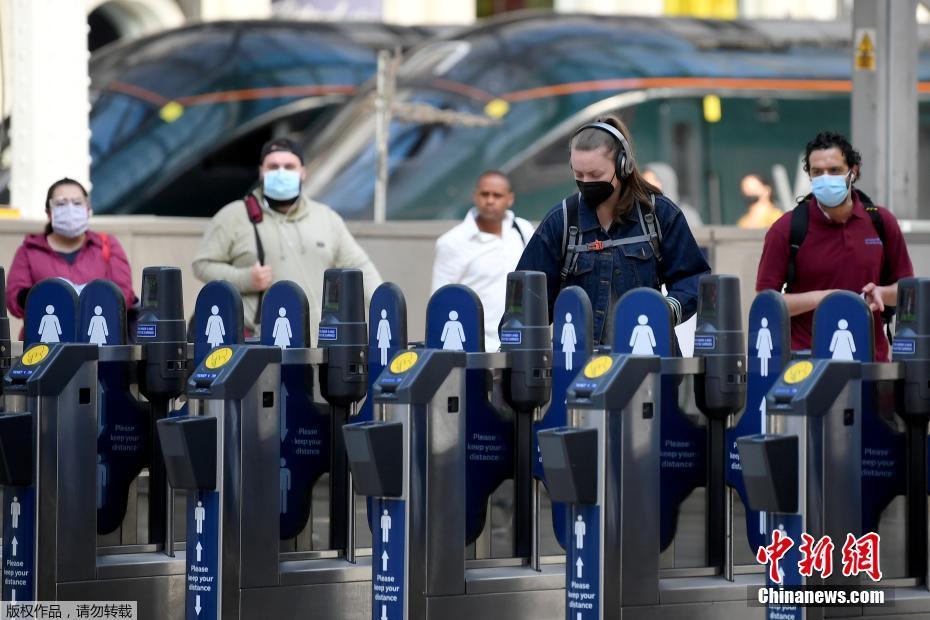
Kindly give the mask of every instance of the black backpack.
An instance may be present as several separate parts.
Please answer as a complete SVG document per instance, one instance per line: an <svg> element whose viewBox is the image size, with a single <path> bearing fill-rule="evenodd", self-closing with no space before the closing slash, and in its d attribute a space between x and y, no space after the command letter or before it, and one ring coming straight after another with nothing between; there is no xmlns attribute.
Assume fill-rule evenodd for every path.
<svg viewBox="0 0 930 620"><path fill-rule="evenodd" d="M791 217L789 241L789 258L784 286L785 292L792 292L791 287L797 276L796 261L797 255L807 233L809 213L809 204L814 195L808 194L793 209ZM879 207L874 204L870 197L860 190L854 189L868 214L885 251L885 229ZM878 284L884 286L892 283L889 262L885 255ZM891 342L890 323L895 313L895 307L886 306L882 314L889 342Z"/></svg>
<svg viewBox="0 0 930 620"><path fill-rule="evenodd" d="M597 241L586 244L581 243L582 236L579 225L580 194L575 194L562 201L563 230L562 243L562 264L560 272L560 283L559 290L565 288L568 276L574 269L579 253L591 251L600 251L606 248L648 241L652 247L657 262L661 263L662 257L660 245L662 238L661 228L655 214L655 194L649 194L652 208L644 213L638 202L636 207L643 234L635 237L609 240L605 242Z"/></svg>

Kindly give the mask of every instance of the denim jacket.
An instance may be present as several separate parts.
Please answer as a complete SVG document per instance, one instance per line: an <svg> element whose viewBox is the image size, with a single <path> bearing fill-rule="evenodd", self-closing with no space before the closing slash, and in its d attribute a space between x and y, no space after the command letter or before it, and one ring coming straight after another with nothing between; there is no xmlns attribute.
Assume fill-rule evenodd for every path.
<svg viewBox="0 0 930 620"><path fill-rule="evenodd" d="M593 334L596 343L609 343L613 306L624 293L638 287L650 287L658 290L663 283L666 287L669 303L679 321L685 321L696 312L699 277L711 271L679 208L665 196L657 194L655 198L656 217L662 231L661 249L662 257L661 264L655 259L652 247L647 241L579 253L574 269L567 277L565 286L578 285L588 293L593 309ZM561 203L546 215L528 244L516 269L540 271L547 275L549 315L551 321L553 305L560 288L560 271L562 267L563 214ZM606 233L600 225L595 210L587 208L579 195L579 226L583 243L640 236L643 232L635 209L612 224Z"/></svg>

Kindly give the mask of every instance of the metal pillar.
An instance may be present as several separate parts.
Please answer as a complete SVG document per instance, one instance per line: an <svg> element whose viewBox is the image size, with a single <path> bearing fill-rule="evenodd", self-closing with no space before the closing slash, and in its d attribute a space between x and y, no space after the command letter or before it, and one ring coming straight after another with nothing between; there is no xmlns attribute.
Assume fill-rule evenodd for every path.
<svg viewBox="0 0 930 620"><path fill-rule="evenodd" d="M917 194L918 149L916 72L918 55L916 14L917 0L856 0L853 12L853 49L852 142L863 155L863 176L858 185L878 203L890 208L899 219L930 218L930 205L918 205Z"/></svg>

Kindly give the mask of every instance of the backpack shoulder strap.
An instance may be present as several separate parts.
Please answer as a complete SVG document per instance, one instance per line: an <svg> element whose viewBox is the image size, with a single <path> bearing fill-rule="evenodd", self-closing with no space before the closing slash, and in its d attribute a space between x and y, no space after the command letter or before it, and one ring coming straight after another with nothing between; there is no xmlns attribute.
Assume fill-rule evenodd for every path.
<svg viewBox="0 0 930 620"><path fill-rule="evenodd" d="M656 210L656 199L654 193L650 193L651 208L644 213L637 202L637 206L643 231L648 238L657 262L662 263L662 254L661 249L662 233Z"/></svg>
<svg viewBox="0 0 930 620"><path fill-rule="evenodd" d="M875 205L869 196L860 190L854 190L867 213L878 236L882 243L884 257L886 234L884 222L881 212L881 208ZM888 265L887 260L883 260L880 279L879 285L885 285L890 283L890 274L887 273Z"/></svg>
<svg viewBox="0 0 930 620"><path fill-rule="evenodd" d="M886 232L884 222L881 213L881 208L875 205L869 196L860 190L855 190L865 209L869 216L875 230L882 243L882 264L878 283L881 287L892 283L893 279L890 272L890 265L885 253L886 249ZM895 314L895 308L887 305L882 313L882 318L885 325L885 330L889 343L893 342L893 335L891 329L891 321Z"/></svg>
<svg viewBox="0 0 930 620"><path fill-rule="evenodd" d="M560 271L560 290L565 287L568 276L571 272L577 260L577 252L574 246L580 245L581 235L579 227L579 213L580 201L577 193L562 201L563 230L562 241L562 263Z"/></svg>
<svg viewBox="0 0 930 620"><path fill-rule="evenodd" d="M809 203L810 195L796 205L792 212L791 217L789 239L789 256L786 274L785 291L790 292L797 273L796 266L797 254L806 236L808 227L809 207Z"/></svg>

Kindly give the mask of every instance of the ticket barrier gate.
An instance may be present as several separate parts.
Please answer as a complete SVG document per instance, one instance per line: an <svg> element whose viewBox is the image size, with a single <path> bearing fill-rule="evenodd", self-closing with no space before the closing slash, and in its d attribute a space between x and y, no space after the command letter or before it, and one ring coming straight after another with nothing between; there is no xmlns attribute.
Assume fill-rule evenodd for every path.
<svg viewBox="0 0 930 620"><path fill-rule="evenodd" d="M660 450L658 412L661 395L660 373L662 360L655 356L615 354L594 356L576 377L568 391L569 426L541 431L538 438L550 494L553 500L570 504L568 515L570 540L566 561L566 594L563 617L573 620L621 618L621 609L658 605L659 535L657 519L649 516L659 513L658 471Z"/></svg>
<svg viewBox="0 0 930 620"><path fill-rule="evenodd" d="M668 303L652 289L637 289L626 294L616 307L615 332L618 353L593 357L574 380L569 390L570 426L539 432L545 474L556 499L571 502L570 545L567 557L565 618L580 620L627 617L676 618L684 616L715 618L722 614L754 617L745 602L746 585L761 581L756 575L741 575L728 579L723 567L730 524L726 520L723 437L727 418L741 407L745 388L737 279L726 276L709 276L701 279L695 360L653 355L674 337ZM668 390L668 377L695 375L698 406L712 419L707 426L708 468L708 563L711 569L670 571L659 568L661 460L666 458L660 430L671 408L663 399L677 400L675 390Z"/></svg>
<svg viewBox="0 0 930 620"><path fill-rule="evenodd" d="M332 449L331 485L345 485L331 494L330 530L335 548L325 552L286 552L281 543L282 503L285 475L280 461L282 452L281 385L282 367L317 365L322 394L332 406L332 427L337 432L365 391L367 334L364 320L361 272L357 270L328 270L324 275L324 296L319 338L322 349L245 344L214 347L192 375L187 388L192 414L159 421L158 431L172 485L186 490L193 510L188 527L187 579L185 617L189 619L292 617L311 609L325 618L366 618L371 577L367 559L354 559L354 495L343 452ZM288 338L297 338L300 312L289 311L305 302L292 297L295 288L285 283L266 295L267 311L281 317L291 316Z"/></svg>
<svg viewBox="0 0 930 620"><path fill-rule="evenodd" d="M101 383L103 364L120 366L138 377L139 391L149 399L150 415L141 409L132 432L131 447L137 458L151 457L145 439L153 436L139 429L167 411L167 400L186 372L179 269L147 268L143 276L143 312L138 325L151 339L143 345L102 347L96 344L32 342L4 380L8 413L0 417L0 450L3 464L4 508L4 573L3 600L137 600L143 618L163 618L177 613L184 560L174 557L169 502L158 503L158 495L167 498L168 489L154 481L150 488L149 541L145 544L113 546L99 543L98 533L116 526L103 524L101 487L113 478L101 461L100 440L112 431L100 408L109 397ZM31 308L39 301L44 315L49 307L42 301L47 293L61 301L56 309L57 333L64 339L73 339L77 316L74 290L58 281L46 281L34 287L27 302L27 327ZM123 312L121 294L100 299L96 309L113 304L119 314ZM90 296L106 291L108 282L90 282L83 291Z"/></svg>
<svg viewBox="0 0 930 620"><path fill-rule="evenodd" d="M359 492L373 498L375 528L373 541L371 618L389 620L432 618L514 617L559 618L564 585L564 569L562 563L541 563L538 558L538 512L532 477L531 429L535 410L547 400L551 375L551 345L546 311L544 275L532 272L521 272L508 275L506 311L500 326L502 353L485 354L435 348L407 350L396 354L374 385L374 420L348 425L343 429L349 459ZM466 374L469 368L507 367L504 395L514 409L515 497L515 557L504 562L468 560L466 556L467 466L468 457ZM460 319L460 314L448 312L450 322Z"/></svg>
<svg viewBox="0 0 930 620"><path fill-rule="evenodd" d="M810 618L836 617L915 618L930 615L930 595L927 584L927 418L930 408L928 335L930 331L930 280L909 278L899 281L897 330L893 349L895 361L888 365L852 360L848 350L869 345L873 317L856 295L843 292L828 296L814 317L815 359L792 362L767 395L768 412L766 433L737 440L750 504L755 509L767 511L767 527L791 538L795 545L777 569L784 586L894 586L894 608L871 607L803 608L791 605L769 605L769 617ZM872 573L844 577L838 567L826 580L818 572L803 577L798 570L800 535L807 532L815 541L829 535L838 552L849 536L866 538L873 526L866 523L865 503L874 499L867 496L866 469L877 467L867 463L864 445L870 439L864 432L870 416L876 416L861 386L865 382L894 381L898 413L906 424L906 578L891 579ZM843 351L832 359L817 359L818 331L829 336L830 349ZM879 562L877 543L872 561L876 568ZM837 315L844 317L838 329Z"/></svg>
<svg viewBox="0 0 930 620"><path fill-rule="evenodd" d="M895 339L893 345L894 362L901 367L901 378L896 384L896 409L906 423L907 447L907 573L917 582L913 593L925 598L930 587L930 567L927 562L930 557L930 518L925 492L930 494L930 451L928 447L928 422L930 418L930 278L908 278L899 281Z"/></svg>
<svg viewBox="0 0 930 620"><path fill-rule="evenodd" d="M816 359L791 363L767 395L767 434L741 438L737 440L747 492L752 509L768 512L766 518L769 530L779 530L800 541L800 533L808 533L817 540L827 534L835 541L845 541L847 533L861 533L861 438L859 427L862 418L861 397L862 366L858 362ZM814 576L803 579L790 570L800 557L790 552L783 560L782 582L787 586L834 584L839 585L857 585L859 577L845 578L837 571L825 581ZM823 608L792 609L776 611L792 613L787 617L824 618Z"/></svg>

